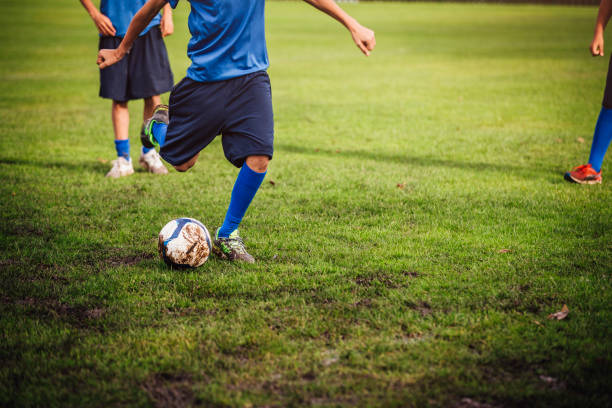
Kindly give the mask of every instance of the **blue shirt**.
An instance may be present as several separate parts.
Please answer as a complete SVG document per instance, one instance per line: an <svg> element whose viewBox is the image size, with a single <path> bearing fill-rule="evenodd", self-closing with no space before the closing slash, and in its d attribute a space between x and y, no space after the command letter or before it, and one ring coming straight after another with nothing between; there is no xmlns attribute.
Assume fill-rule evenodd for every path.
<svg viewBox="0 0 612 408"><path fill-rule="evenodd" d="M195 81L210 82L228 79L267 69L269 64L266 46L264 20L264 10L265 0L190 0L191 10L188 21L189 30L192 36L189 42L187 53L192 62L187 71L187 76ZM174 9L180 0L169 0L171 5Z"/></svg>
<svg viewBox="0 0 612 408"><path fill-rule="evenodd" d="M129 24L136 13L140 10L147 0L101 0L100 11L110 19L116 31L115 36L122 37L126 34ZM161 18L159 13L140 34L141 36L147 33L151 27L160 24Z"/></svg>

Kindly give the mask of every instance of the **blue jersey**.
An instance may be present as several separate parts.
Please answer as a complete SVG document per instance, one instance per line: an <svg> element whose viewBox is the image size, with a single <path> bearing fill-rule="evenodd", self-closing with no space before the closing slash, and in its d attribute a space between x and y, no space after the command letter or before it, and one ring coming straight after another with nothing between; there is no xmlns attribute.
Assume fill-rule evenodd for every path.
<svg viewBox="0 0 612 408"><path fill-rule="evenodd" d="M146 0L101 0L100 11L110 19L116 31L115 36L122 37L126 34L129 24L134 16L142 7L146 2ZM151 27L160 24L161 16L158 14L145 29L139 35L143 35L147 33Z"/></svg>
<svg viewBox="0 0 612 408"><path fill-rule="evenodd" d="M192 62L187 71L187 76L195 81L208 82L230 79L266 69L269 65L266 46L264 22L264 8L265 0L190 0L191 10L188 21L189 30L192 36L189 42L187 53ZM169 0L171 5L174 9L180 0Z"/></svg>

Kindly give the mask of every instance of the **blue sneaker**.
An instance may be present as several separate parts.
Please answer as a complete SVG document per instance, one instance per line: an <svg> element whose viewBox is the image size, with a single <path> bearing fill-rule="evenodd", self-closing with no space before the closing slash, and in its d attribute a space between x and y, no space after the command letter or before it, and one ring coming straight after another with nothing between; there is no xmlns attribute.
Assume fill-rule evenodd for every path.
<svg viewBox="0 0 612 408"><path fill-rule="evenodd" d="M151 118L145 121L143 130L141 133L141 142L143 146L150 149L155 147L159 147L158 143L155 139L152 132L153 124L156 123L162 123L167 125L169 122L169 109L168 105L161 104L156 106L153 114Z"/></svg>

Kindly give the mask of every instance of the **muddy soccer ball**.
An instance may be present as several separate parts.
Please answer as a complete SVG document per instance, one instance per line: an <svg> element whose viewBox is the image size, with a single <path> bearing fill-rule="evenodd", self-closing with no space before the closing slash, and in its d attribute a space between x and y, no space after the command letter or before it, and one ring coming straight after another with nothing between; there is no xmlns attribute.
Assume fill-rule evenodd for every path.
<svg viewBox="0 0 612 408"><path fill-rule="evenodd" d="M200 266L206 262L212 249L212 242L208 229L200 222L191 218L180 218L171 221L163 227L159 234L158 248L160 256L166 264L176 267L196 267Z"/></svg>

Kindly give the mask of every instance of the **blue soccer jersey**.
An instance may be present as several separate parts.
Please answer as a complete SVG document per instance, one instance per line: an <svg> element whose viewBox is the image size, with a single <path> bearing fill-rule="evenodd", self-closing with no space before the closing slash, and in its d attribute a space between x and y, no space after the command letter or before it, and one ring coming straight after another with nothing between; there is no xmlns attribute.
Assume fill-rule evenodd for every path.
<svg viewBox="0 0 612 408"><path fill-rule="evenodd" d="M143 6L147 0L101 0L100 11L110 19L116 31L115 36L122 37L126 34L129 24L134 16ZM159 13L140 34L141 36L147 33L151 27L160 24L161 16Z"/></svg>
<svg viewBox="0 0 612 408"><path fill-rule="evenodd" d="M188 45L188 55L192 62L187 71L187 76L193 80L201 82L210 82L234 78L258 71L265 70L269 65L265 39L264 12L265 0L190 0L191 8L188 24L192 36ZM179 0L169 0L170 5L175 8Z"/></svg>

